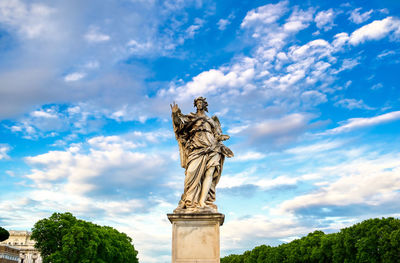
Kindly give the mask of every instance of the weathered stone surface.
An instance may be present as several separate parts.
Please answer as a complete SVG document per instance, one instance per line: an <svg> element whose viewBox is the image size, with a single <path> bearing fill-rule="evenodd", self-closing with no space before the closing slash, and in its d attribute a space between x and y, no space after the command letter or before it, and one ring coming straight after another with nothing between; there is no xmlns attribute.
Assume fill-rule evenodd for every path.
<svg viewBox="0 0 400 263"><path fill-rule="evenodd" d="M174 211L174 213L205 213L203 212L217 213L217 207L214 203L216 199L216 186L221 176L225 157L233 157L233 152L221 142L229 139L229 136L222 134L221 124L216 116L210 118L206 115L208 103L204 97L199 97L194 100L194 105L197 109L196 113L182 114L177 104L171 105L172 115L172 121L177 141L179 146L181 165L185 170L184 190L177 208Z"/></svg>
<svg viewBox="0 0 400 263"><path fill-rule="evenodd" d="M193 262L200 263L220 263L220 231L219 227L224 223L224 215L219 213L199 213L187 214L189 213L179 214L176 213L167 215L172 225L172 263L189 263Z"/></svg>

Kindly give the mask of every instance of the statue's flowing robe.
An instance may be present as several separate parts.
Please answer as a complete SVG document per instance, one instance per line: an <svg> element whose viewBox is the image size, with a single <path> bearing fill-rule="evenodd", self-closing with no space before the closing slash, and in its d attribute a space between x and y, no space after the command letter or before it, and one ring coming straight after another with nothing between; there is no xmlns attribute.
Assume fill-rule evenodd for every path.
<svg viewBox="0 0 400 263"><path fill-rule="evenodd" d="M206 173L211 167L215 167L212 177L212 183L207 195L205 203L212 207L216 207L213 203L216 197L215 193L215 189L221 175L225 156L231 157L233 154L227 147L223 145L219 139L221 135L221 127L217 117L210 118L206 116L199 117L194 113L184 115L179 112L172 114L174 130L178 141L181 158L181 164L185 171L184 193L183 193L178 207L183 209L186 208L193 208L198 206L202 188L202 184Z"/></svg>

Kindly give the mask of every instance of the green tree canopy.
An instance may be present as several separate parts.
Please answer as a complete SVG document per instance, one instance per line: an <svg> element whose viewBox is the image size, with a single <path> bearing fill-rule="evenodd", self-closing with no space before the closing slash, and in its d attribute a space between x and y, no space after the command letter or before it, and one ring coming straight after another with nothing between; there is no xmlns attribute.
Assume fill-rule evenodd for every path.
<svg viewBox="0 0 400 263"><path fill-rule="evenodd" d="M107 263L111 262L116 263L138 263L137 252L131 243L132 239L125 234L119 232L111 227L101 226L82 220L76 218L70 213L54 213L51 217L40 220L34 225L31 238L36 241L35 247L40 250L44 263Z"/></svg>
<svg viewBox="0 0 400 263"><path fill-rule="evenodd" d="M400 220L393 218L383 218L381 219L370 219L341 230L339 233L325 234L321 231L315 231L300 239L276 247L272 247L264 245L257 247L240 255L231 255L221 259L221 263L322 263L356 263L400 262Z"/></svg>
<svg viewBox="0 0 400 263"><path fill-rule="evenodd" d="M0 228L0 242L8 239L10 235L9 232L5 229L1 227Z"/></svg>

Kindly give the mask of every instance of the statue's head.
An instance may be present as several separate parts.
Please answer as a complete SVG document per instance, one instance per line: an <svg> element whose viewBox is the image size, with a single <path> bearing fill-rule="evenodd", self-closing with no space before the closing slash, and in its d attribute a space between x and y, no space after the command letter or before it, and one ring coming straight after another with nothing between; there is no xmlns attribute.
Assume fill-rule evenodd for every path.
<svg viewBox="0 0 400 263"><path fill-rule="evenodd" d="M201 97L197 97L194 101L194 106L199 110L203 109L204 111L208 112L208 104L206 100L206 98L199 96Z"/></svg>

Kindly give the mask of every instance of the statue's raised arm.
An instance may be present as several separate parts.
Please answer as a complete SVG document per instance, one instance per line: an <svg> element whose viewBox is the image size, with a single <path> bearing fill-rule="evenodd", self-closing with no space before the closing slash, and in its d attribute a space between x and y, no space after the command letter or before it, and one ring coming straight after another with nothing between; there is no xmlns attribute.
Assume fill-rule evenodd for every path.
<svg viewBox="0 0 400 263"><path fill-rule="evenodd" d="M186 168L187 158L187 152L185 148L185 145L187 141L187 136L186 136L184 127L188 120L187 116L184 116L181 112L180 108L178 106L174 101L173 104L170 104L171 109L172 113L172 119L174 131L179 148L181 164L182 168Z"/></svg>
<svg viewBox="0 0 400 263"><path fill-rule="evenodd" d="M199 97L194 100L194 105L197 109L196 113L183 114L176 103L171 104L172 118L173 125L180 152L181 165L185 170L185 178L184 191L178 206L174 211L176 213L217 212L217 207L214 203L216 186L220 178L225 157L232 157L233 153L229 148L222 144L222 141L229 139L229 135L223 135L219 119L214 115L211 119L206 115L208 103L204 97Z"/></svg>

